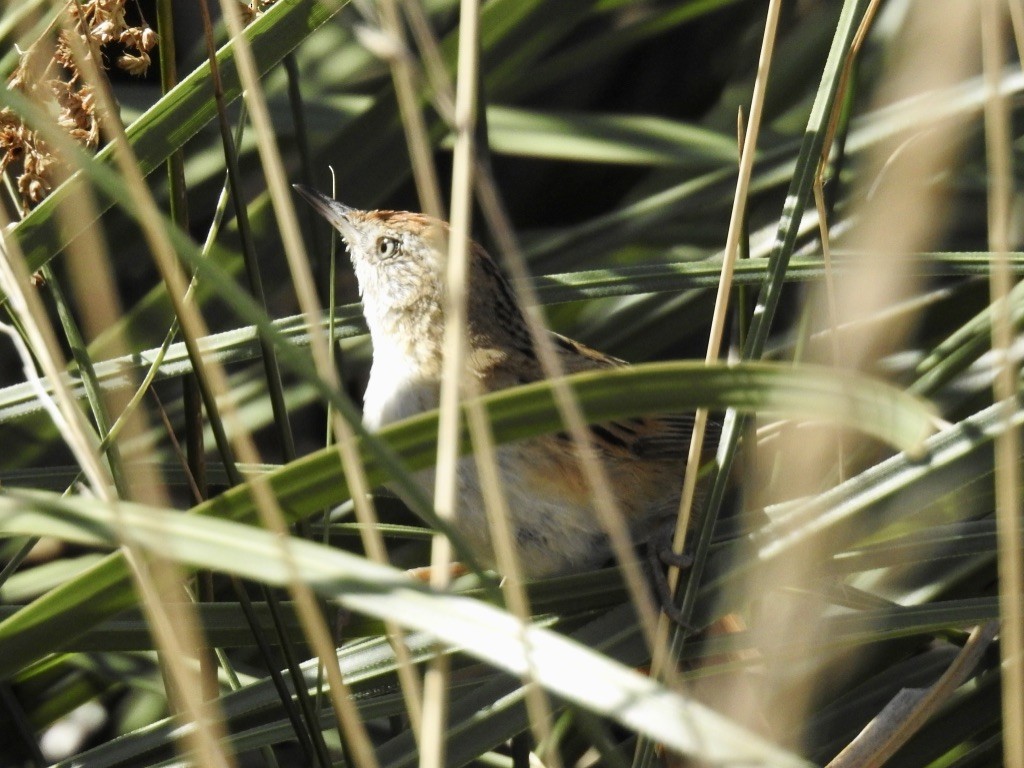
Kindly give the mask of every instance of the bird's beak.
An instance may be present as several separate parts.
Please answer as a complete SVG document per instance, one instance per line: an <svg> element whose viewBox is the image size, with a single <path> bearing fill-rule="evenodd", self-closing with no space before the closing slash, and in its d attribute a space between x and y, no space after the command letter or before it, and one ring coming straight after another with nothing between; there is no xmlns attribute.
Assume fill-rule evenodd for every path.
<svg viewBox="0 0 1024 768"><path fill-rule="evenodd" d="M357 232L352 216L356 210L337 201L310 187L300 184L294 184L293 188L299 193L349 242L353 242Z"/></svg>

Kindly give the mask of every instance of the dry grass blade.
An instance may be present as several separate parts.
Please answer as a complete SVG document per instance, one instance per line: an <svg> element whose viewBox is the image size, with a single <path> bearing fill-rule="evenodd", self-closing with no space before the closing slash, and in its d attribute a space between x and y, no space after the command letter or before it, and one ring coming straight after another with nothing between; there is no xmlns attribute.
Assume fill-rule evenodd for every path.
<svg viewBox="0 0 1024 768"><path fill-rule="evenodd" d="M202 688L194 673L186 666L187 649L201 646L195 616L188 601L168 600L168 596L180 593L183 586L182 577L175 567L155 557L147 557L128 544L123 551L161 651L161 664L170 684L168 694L196 725L182 736L195 747L207 766L233 766L233 756L222 747L222 718L203 713ZM115 155L122 174L133 184L140 201L140 213L144 228L155 250L163 246L165 256L169 249L157 212L125 139L124 132L108 90L109 84L96 65L96 58L72 29L65 38L81 70L81 75L96 95L97 110L110 140L115 146ZM100 498L110 499L109 488L97 489ZM153 484L150 495L161 486ZM50 378L56 380L54 371Z"/></svg>
<svg viewBox="0 0 1024 768"><path fill-rule="evenodd" d="M407 49L401 20L395 0L381 0L380 9L385 32L395 43L387 58L395 85L399 108L419 197L424 212L437 218L444 219L444 206L433 158L430 140L423 117L411 55Z"/></svg>
<svg viewBox="0 0 1024 768"><path fill-rule="evenodd" d="M729 306L729 299L733 286L733 272L738 257L754 160L781 6L777 0L769 4L748 121L743 135L738 174L720 278L705 360L709 364L718 362ZM696 412L691 440L689 445L682 491L672 543L673 552L682 552L690 522L708 417L707 409L701 409ZM672 567L668 574L669 591L674 593L679 577L679 569ZM652 668L658 674L667 658L655 656ZM668 624L663 617L659 631L660 637L667 638Z"/></svg>
<svg viewBox="0 0 1024 768"><path fill-rule="evenodd" d="M0 443L19 446L0 455L0 672L0 720L0 756L84 768L123 768L185 759L212 767L261 753L268 763L432 765L660 766L667 747L716 762L923 765L1024 763L1019 471L1024 312L1020 231L1014 224L1014 179L1021 173L1024 77L1008 49L1024 50L1022 0L846 0L669 2L502 0L461 4L455 0L296 0L250 3L240 53L235 0L223 0L227 24L211 27L223 92L222 125L238 120L237 165L206 126L217 112L215 74L206 58L167 93L127 72L145 63L143 7L123 0L27 1L0 10L1 71L43 78L0 97L3 206L28 265L6 258L0 304ZM453 245L466 245L471 188L486 221L480 239L513 280L500 305L529 313L514 329L515 351L528 350L529 383L497 392L461 391L458 456L435 411L375 429L378 390L370 392L365 421L350 397L380 363L364 276L341 267L318 290L332 297L325 321L296 232L288 180L319 188L316 169L337 169L340 201L368 209L441 213L449 203L441 189L455 145ZM585 448L614 445L600 430L696 409L728 412L705 526L692 526L681 613L696 627L736 614L748 631L673 632L665 685L630 670L667 657L632 539L609 492L625 485ZM518 450L536 444L564 447L577 516L543 512L546 541L605 555L609 538L621 567L527 583L531 511L562 499ZM209 595L231 602L229 578L266 583L251 618L264 627L280 594L284 612L275 637L252 634L238 602L197 611L224 664L240 666L229 691L209 677L199 713L194 659L203 640L169 560L215 570ZM199 246L227 171L238 187L264 272L265 306L240 284L241 215ZM473 573L438 592L411 581L400 568L425 564L435 531L444 531ZM548 328L638 365L562 379ZM105 719L90 743L51 752L49 728L85 699ZM210 430L206 500L187 515L197 485L180 460L179 438ZM469 488L438 488L438 509L458 513L455 527L438 519L422 478L445 455ZM159 0L161 38L199 38L188 4ZM630 453L670 452L684 508L695 484L683 471L684 440L635 446L616 432ZM734 318L744 362L705 364L719 356L726 313ZM281 446L287 424L296 439L282 466L260 464L256 446ZM55 334L23 307L35 297L60 309ZM205 408L183 403L179 387L195 367ZM964 631L1001 614L1000 650L980 653L995 627ZM268 349L281 360L282 386L268 399ZM63 550L46 563L26 546L41 536ZM164 175L171 152L185 159L177 186ZM457 374L446 371L446 407L460 400ZM465 364L491 384L473 341ZM158 401L162 427L138 408L143 396ZM429 403L440 380L441 352L431 358ZM309 590L338 623L326 633ZM83 68L70 58L84 46L101 48ZM80 35L56 35L70 8ZM301 519L323 542L287 533ZM24 273L44 265L43 283L29 288ZM477 558L501 572L503 597ZM289 658L279 673L273 643ZM48 66L55 51L73 67Z"/></svg>
<svg viewBox="0 0 1024 768"><path fill-rule="evenodd" d="M919 283L908 267L907 255L929 247L940 231L942 193L920 182L951 166L965 131L963 120L945 123L907 143L895 142L877 147L862 185L871 180L870 192L853 195L859 203L853 225L842 246L863 254L835 287L834 300L826 286L815 296L810 315L818 325L843 329L856 318L871 318L918 293ZM971 73L975 38L962 33L975 19L974 10L954 0L934 9L914 5L907 16L907 43L885 78L878 100L893 100L920 93L925 100ZM767 578L807 593L799 599L790 594L762 615L754 628L766 649L792 639L792 627L802 627L800 644L825 633L822 617L826 601L814 588L829 553L809 547L798 556L787 559ZM810 434L793 429L784 431L772 456L786 456L786 477L759 501L767 506L777 499L812 497L831 485L835 476L835 434ZM871 370L880 357L899 349L910 330L891 323L874 331L863 328L855 334L841 332L837 344L811 348L805 353L826 361L839 351L839 368ZM766 651L766 662L771 670L767 687L784 686L792 709L773 714L778 731L794 734L823 681L810 677L790 682L782 661ZM772 488L763 474L751 476L752 487ZM928 72L929 82L921 82L920 72Z"/></svg>
<svg viewBox="0 0 1024 768"><path fill-rule="evenodd" d="M274 131L251 49L242 34L242 26L237 7L229 0L222 0L221 7L237 46L240 77L245 86L246 96L271 197L283 237L285 252L301 306L310 329L311 350L319 373L338 388L337 373L330 366L330 356L319 320L321 313L308 260L305 253L281 158L275 144ZM288 587L297 603L304 631L326 668L335 714L357 764L369 768L377 765L376 757L363 723L355 707L337 661L332 635L321 614L313 591L299 576L293 558L288 556L292 576ZM358 459L352 460L353 433L339 414L335 419L339 448L357 501L365 504L368 488ZM270 488L258 483L254 486L262 521L270 529L278 533L283 551L289 553L287 524ZM252 443L247 440L242 444L240 454L243 460L256 461L258 456ZM371 512L367 519L375 520Z"/></svg>
<svg viewBox="0 0 1024 768"><path fill-rule="evenodd" d="M975 628L956 659L933 686L925 690L903 689L836 758L826 768L871 768L883 766L910 737L952 697L956 690L967 680L994 639L999 627L998 622L989 622Z"/></svg>
<svg viewBox="0 0 1024 768"><path fill-rule="evenodd" d="M123 550L136 586L141 594L155 636L163 651L164 668L171 683L169 693L198 726L183 736L202 757L206 766L227 766L234 764L229 755L221 748L220 720L202 714L202 703L196 678L184 663L188 649L199 646L195 620L186 602L166 601L164 597L181 591L182 579L174 567L158 559L145 556L130 545L125 545ZM55 391L57 405L52 413L90 481L92 491L101 499L113 500L111 480L96 448L99 444L67 389L60 374L62 367L55 336L37 295L22 288L31 284L16 244L7 240L0 264L0 283L34 347L33 356L40 361ZM0 229L6 225L0 213Z"/></svg>
<svg viewBox="0 0 1024 768"><path fill-rule="evenodd" d="M1024 554L1021 549L1021 506L1020 431L1009 423L1017 404L1019 369L1010 353L1016 336L1008 298L1014 283L1007 257L1010 246L1011 208L1013 193L1013 153L1006 100L999 92L999 81L1006 53L1004 40L1005 6L1001 0L984 0L982 5L981 30L984 73L987 90L984 115L986 148L989 176L988 207L989 247L995 255L990 278L990 297L996 313L992 323L992 348L995 353L994 399L1004 404L1008 428L996 439L995 489L999 547L998 571L1001 622L1000 651L1002 660L1003 746L1005 765L1024 766Z"/></svg>
<svg viewBox="0 0 1024 768"><path fill-rule="evenodd" d="M475 398L470 398L466 416L474 449L474 455L490 532L493 540L498 571L502 574L501 589L509 609L522 623L524 631L532 619L511 523L510 513L498 469L496 447L486 415ZM440 194L432 160L427 150L428 140L417 101L410 101L409 87L413 72L409 62L393 59L391 63L420 198L426 212L440 217ZM442 60L439 46L420 3L412 0L403 5L423 57L433 91L434 106L456 127L455 96ZM532 672L523 677L530 723L538 746L552 743L552 721L551 708L544 690L533 684ZM493 182L488 173L488 164L478 160L487 152L487 147L474 147L473 181L479 191L482 187L492 194L482 193L484 210L494 229L498 229L493 214L496 198ZM386 2L381 8L390 34L395 35L400 19L392 15L393 2ZM549 751L544 758L553 768L559 768L560 762L557 752ZM506 232L511 230L503 216L499 216Z"/></svg>
<svg viewBox="0 0 1024 768"><path fill-rule="evenodd" d="M475 0L461 0L459 17L459 40L455 111L456 136L452 175L451 222L445 278L447 292L443 344L442 378L440 388L437 473L434 499L436 512L443 519L454 519L458 499L460 411L459 405L464 391L464 363L467 353L466 320L473 177L474 129L476 120L479 70L479 3ZM449 662L447 655L440 654L428 664L424 682L424 709L420 764L424 768L440 768L444 763L444 738L447 722ZM434 535L431 549L431 586L442 589L447 586L451 559L451 542L443 535Z"/></svg>

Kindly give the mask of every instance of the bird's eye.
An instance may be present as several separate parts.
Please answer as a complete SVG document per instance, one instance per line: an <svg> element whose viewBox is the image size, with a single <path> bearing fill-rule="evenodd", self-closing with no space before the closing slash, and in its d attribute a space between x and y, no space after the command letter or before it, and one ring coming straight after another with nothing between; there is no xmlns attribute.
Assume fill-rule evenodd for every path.
<svg viewBox="0 0 1024 768"><path fill-rule="evenodd" d="M376 245L378 256L383 259L389 258L395 255L398 250L399 245L398 241L393 238L387 237L380 237L377 241Z"/></svg>

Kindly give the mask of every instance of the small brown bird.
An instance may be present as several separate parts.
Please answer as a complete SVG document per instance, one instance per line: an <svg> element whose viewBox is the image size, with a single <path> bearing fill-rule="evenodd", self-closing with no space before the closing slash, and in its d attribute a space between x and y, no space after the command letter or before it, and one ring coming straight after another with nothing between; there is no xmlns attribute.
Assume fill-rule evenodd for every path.
<svg viewBox="0 0 1024 768"><path fill-rule="evenodd" d="M354 266L373 347L373 359L364 402L364 423L371 430L438 406L445 321L445 270L448 224L422 214L387 210L365 211L350 208L306 186L295 187L343 237ZM562 433L533 438L501 446L496 456L524 575L537 578L598 567L610 555L606 538L599 526L572 441ZM625 514L636 540L647 539L677 512L686 453L691 434L692 418L635 418L591 426L592 441L602 459L619 508ZM512 288L489 255L476 242L471 244L469 261L467 373L483 392L493 391L544 379L527 325ZM467 457L458 464L459 500L454 524L486 564L494 565L494 554L473 458ZM563 336L551 334L565 373L622 366L626 364ZM428 492L434 484L432 471L418 475Z"/></svg>

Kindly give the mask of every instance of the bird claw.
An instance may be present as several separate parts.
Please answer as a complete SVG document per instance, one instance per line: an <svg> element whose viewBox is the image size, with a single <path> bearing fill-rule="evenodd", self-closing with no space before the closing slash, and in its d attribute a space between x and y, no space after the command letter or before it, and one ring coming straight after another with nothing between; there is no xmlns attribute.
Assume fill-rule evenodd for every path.
<svg viewBox="0 0 1024 768"><path fill-rule="evenodd" d="M694 631L676 602L669 584L668 576L665 566L686 570L693 565L694 557L689 551L675 552L672 547L673 526L662 526L645 544L646 560L653 587L657 595L661 609L670 620L688 632Z"/></svg>
<svg viewBox="0 0 1024 768"><path fill-rule="evenodd" d="M657 552L657 556L662 564L682 570L688 569L693 565L695 558L688 550L681 553L677 553L669 547L661 549Z"/></svg>

